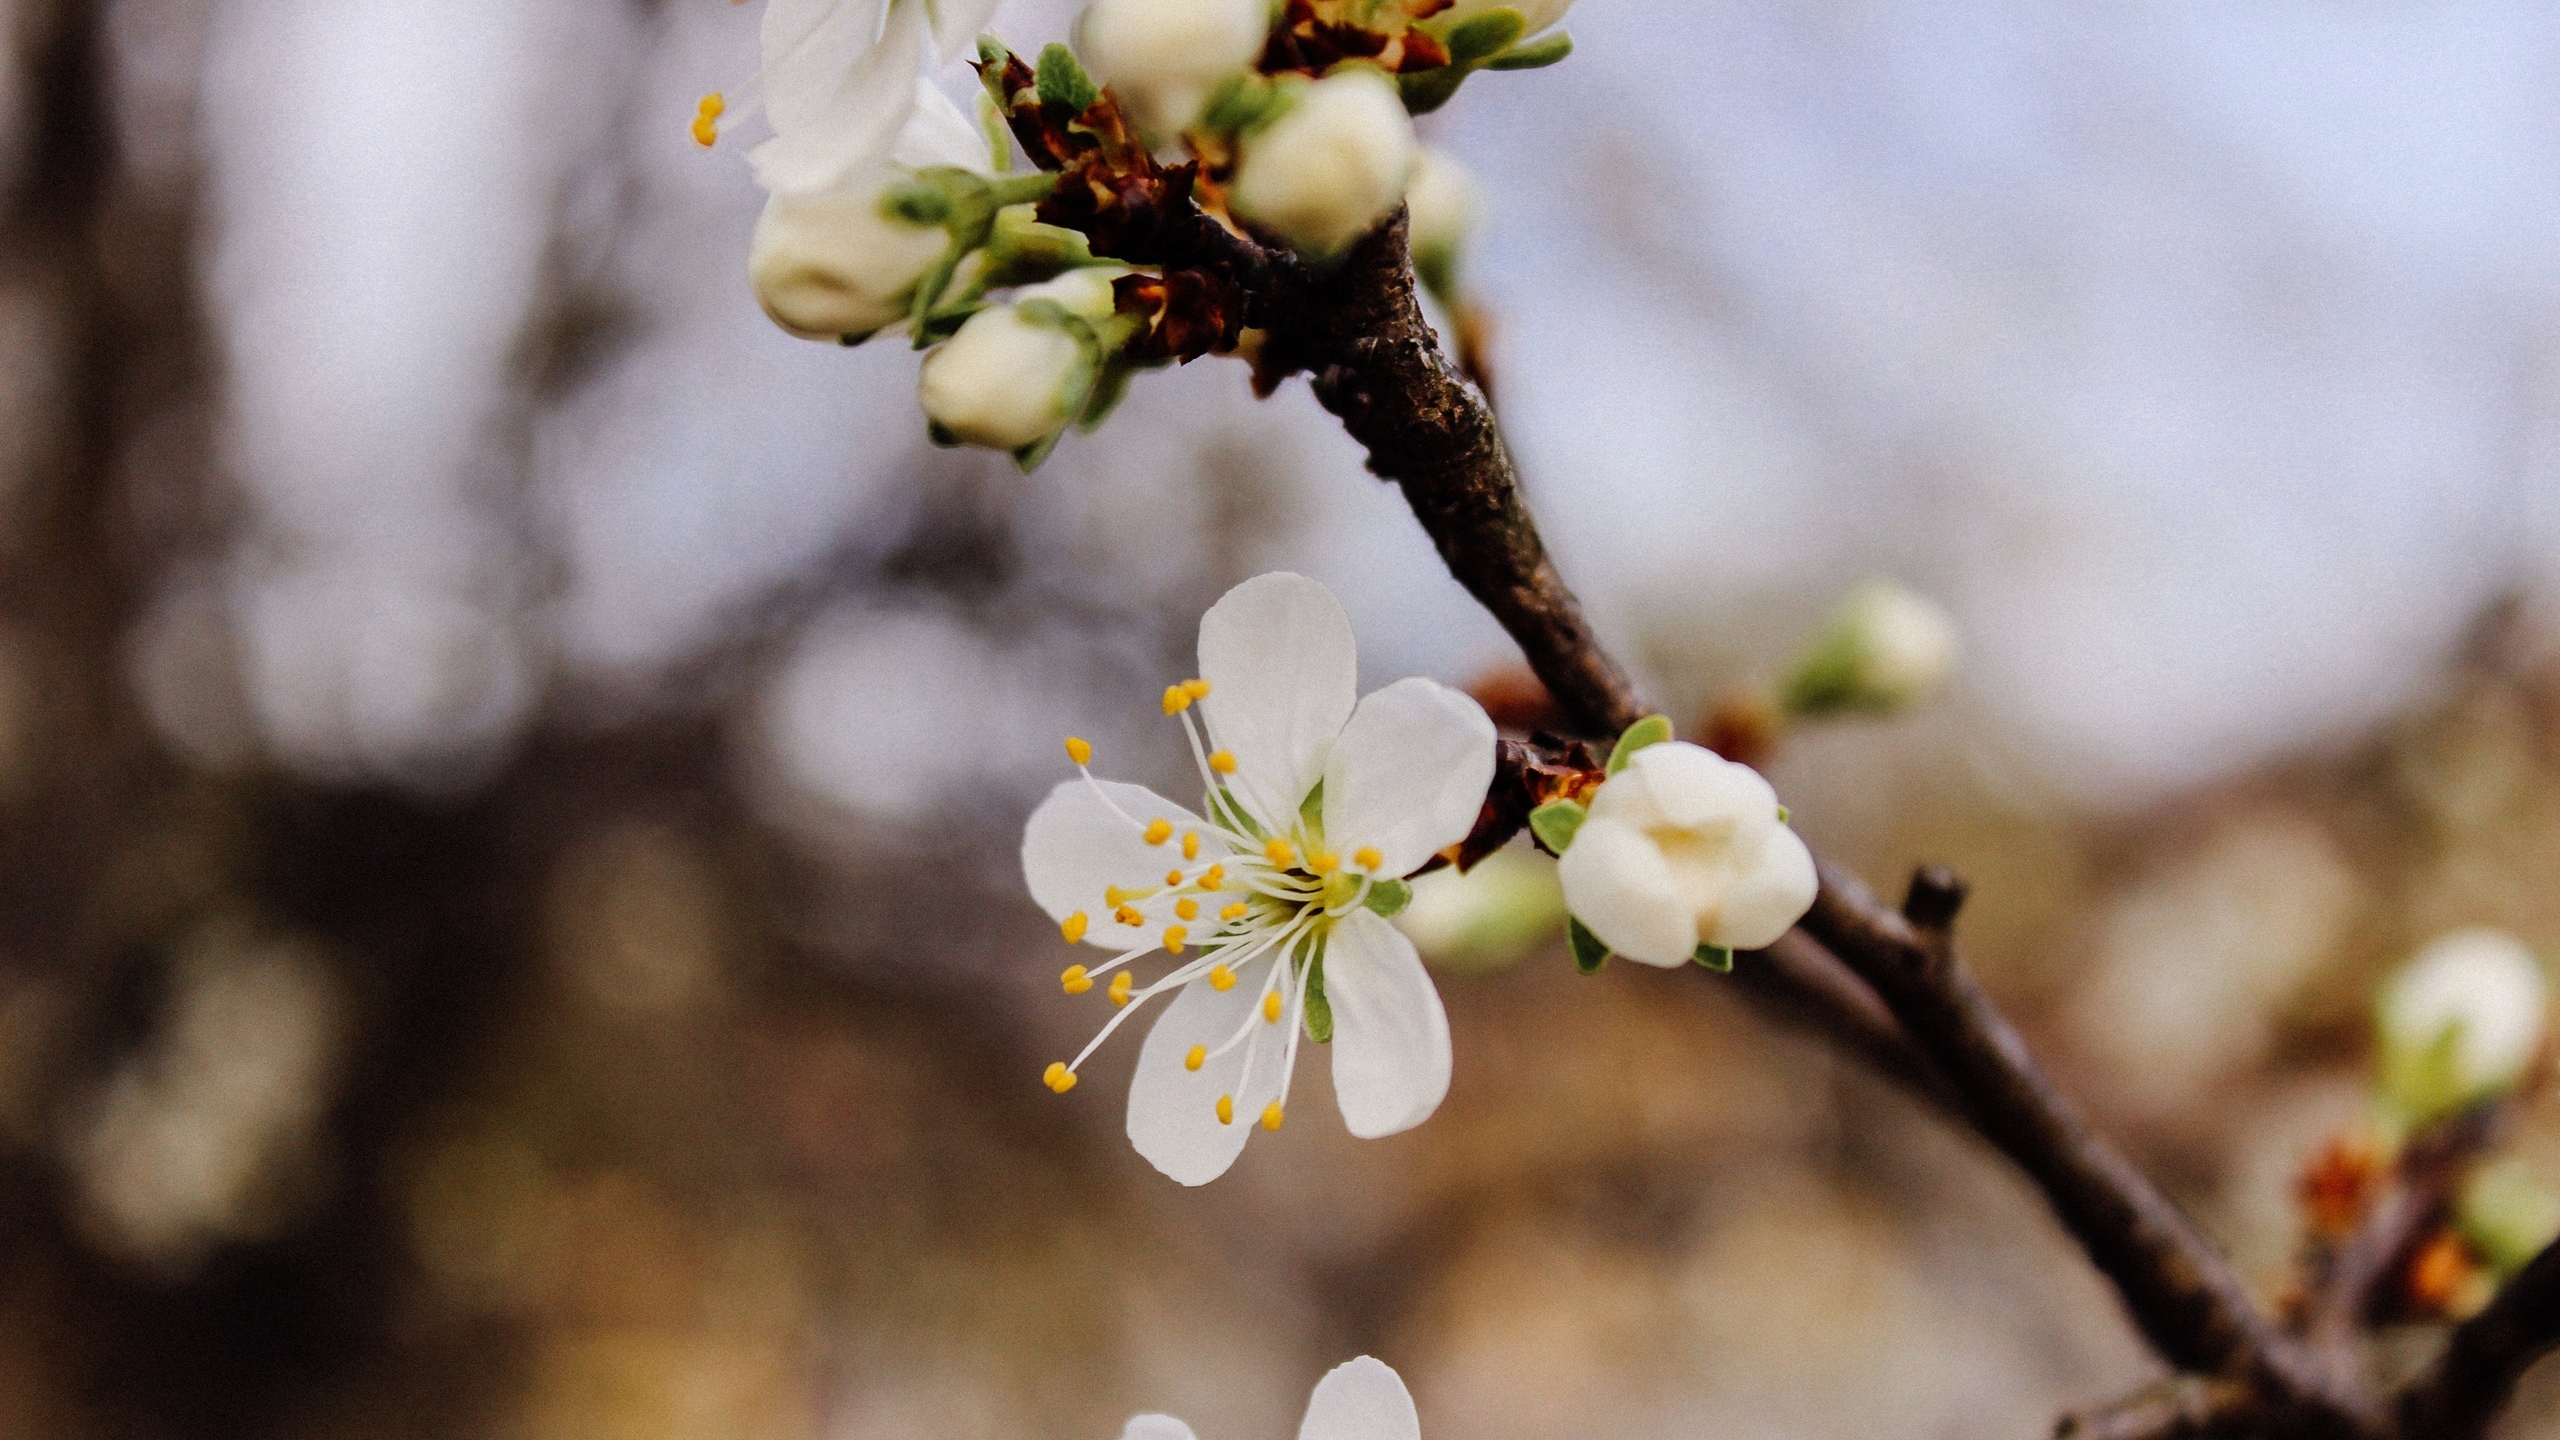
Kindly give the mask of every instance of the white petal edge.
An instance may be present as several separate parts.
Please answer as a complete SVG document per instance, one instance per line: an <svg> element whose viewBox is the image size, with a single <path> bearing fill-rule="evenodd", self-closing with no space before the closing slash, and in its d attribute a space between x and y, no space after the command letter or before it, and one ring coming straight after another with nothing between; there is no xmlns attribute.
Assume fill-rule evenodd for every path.
<svg viewBox="0 0 2560 1440"><path fill-rule="evenodd" d="M1382 856L1381 875L1402 876L1426 862L1435 851L1464 839L1476 822L1495 770L1496 730L1481 706L1466 694L1416 676L1393 683L1361 699L1326 760L1324 811L1326 843L1348 864L1357 847L1375 847Z"/></svg>
<svg viewBox="0 0 2560 1440"><path fill-rule="evenodd" d="M930 0L934 12L932 30L937 53L945 62L974 55L974 41L986 28L1001 0Z"/></svg>
<svg viewBox="0 0 2560 1440"><path fill-rule="evenodd" d="M1299 1432L1299 1440L1420 1440L1418 1412L1406 1387L1393 1368L1372 1357L1362 1355L1329 1371L1315 1386Z"/></svg>
<svg viewBox="0 0 2560 1440"><path fill-rule="evenodd" d="M816 122L836 95L846 76L876 44L885 14L885 0L769 0L760 22L761 80L765 110L777 133L793 130Z"/></svg>
<svg viewBox="0 0 2560 1440"><path fill-rule="evenodd" d="M1707 942L1734 949L1759 949L1775 942L1806 913L1815 898L1819 879L1809 850L1792 830L1781 824L1767 836L1749 868L1739 875L1721 902L1706 936Z"/></svg>
<svg viewBox="0 0 2560 1440"><path fill-rule="evenodd" d="M1686 742L1667 742L1638 751L1619 780L1632 776L1643 784L1652 802L1669 825L1684 829L1706 829L1729 824L1736 843L1747 850L1758 846L1776 827L1777 796L1766 780L1750 767L1729 761L1700 746Z"/></svg>
<svg viewBox="0 0 2560 1440"><path fill-rule="evenodd" d="M1287 1034L1279 1027L1253 1018L1270 966L1259 960L1246 966L1231 989L1220 993L1205 978L1189 983L1169 1003L1144 1042L1131 1083L1125 1132L1138 1152L1162 1173L1186 1186L1200 1186L1223 1175L1240 1155L1265 1106L1277 1096ZM1183 1061L1195 1044L1214 1051L1248 1022L1258 1028L1256 1038L1190 1072ZM1220 1095L1233 1097L1232 1122L1220 1123L1214 1109Z"/></svg>
<svg viewBox="0 0 2560 1440"><path fill-rule="evenodd" d="M1150 1413L1132 1417L1124 1428L1121 1440L1196 1440L1194 1433L1186 1423L1168 1415Z"/></svg>
<svg viewBox="0 0 2560 1440"><path fill-rule="evenodd" d="M1199 703L1215 748L1231 752L1239 767L1229 783L1262 823L1293 829L1298 807L1323 773L1330 746L1352 714L1357 695L1357 649L1349 618L1337 599L1321 583L1289 572L1273 572L1245 581L1229 591L1202 617L1198 650L1201 677L1211 684L1211 694Z"/></svg>
<svg viewBox="0 0 2560 1440"><path fill-rule="evenodd" d="M1558 874L1569 912L1619 955L1659 966L1675 966L1691 959L1697 944L1696 924L1658 847L1643 833L1625 822L1600 815L1594 808L1559 861Z"/></svg>
<svg viewBox="0 0 2560 1440"><path fill-rule="evenodd" d="M1323 976L1333 1019L1333 1076L1338 1105L1348 1130L1357 1138L1372 1139L1403 1132L1427 1120L1446 1096L1452 1072L1451 1039L1445 1009L1411 941L1386 919L1359 909L1336 923L1327 947Z"/></svg>
<svg viewBox="0 0 2560 1440"><path fill-rule="evenodd" d="M876 44L860 56L816 116L785 129L783 114L773 111L776 134L753 149L747 157L759 183L772 193L811 194L841 188L863 171L886 159L913 111L917 97L916 77L923 72L926 41L923 7L911 3L894 6Z"/></svg>
<svg viewBox="0 0 2560 1440"><path fill-rule="evenodd" d="M986 173L990 160L987 137L957 103L927 76L917 77L915 104L892 146L891 160L914 171L944 165Z"/></svg>
<svg viewBox="0 0 2560 1440"><path fill-rule="evenodd" d="M1056 921L1080 911L1089 917L1085 943L1115 951L1151 945L1160 933L1158 911L1168 912L1172 901L1142 902L1139 908L1150 915L1150 925L1134 928L1114 923L1103 893L1108 885L1133 889L1160 887L1166 871L1181 863L1178 840L1149 847L1140 832L1095 794L1095 783L1130 817L1143 824L1159 817L1169 820L1177 837L1187 829L1208 833L1205 821L1142 786L1079 779L1060 783L1026 821L1021 850L1024 879L1034 901Z"/></svg>

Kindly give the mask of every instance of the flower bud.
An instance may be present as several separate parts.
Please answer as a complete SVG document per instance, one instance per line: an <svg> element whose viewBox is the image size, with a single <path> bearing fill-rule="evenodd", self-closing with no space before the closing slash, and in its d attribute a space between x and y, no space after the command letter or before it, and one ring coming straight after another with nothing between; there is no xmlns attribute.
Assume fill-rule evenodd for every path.
<svg viewBox="0 0 2560 1440"><path fill-rule="evenodd" d="M749 254L749 277L762 307L783 329L812 340L866 336L906 317L916 284L939 265L951 243L941 227L900 219L887 204L888 185L878 184L812 196L772 195L757 223Z"/></svg>
<svg viewBox="0 0 2560 1440"><path fill-rule="evenodd" d="M1893 714L1929 699L1949 678L1961 649L1955 625L1942 608L1912 590L1886 579L1862 584L1845 599L1785 685L1784 704L1789 713L1801 717L1852 711Z"/></svg>
<svg viewBox="0 0 2560 1440"><path fill-rule="evenodd" d="M1435 18L1443 27L1451 27L1498 8L1509 8L1521 14L1524 20L1523 36L1533 36L1559 22L1573 6L1574 0L1458 0L1455 4Z"/></svg>
<svg viewBox="0 0 2560 1440"><path fill-rule="evenodd" d="M1410 120L1393 82L1372 68L1360 67L1338 72L1303 88L1285 113L1244 140L1242 160L1231 195L1238 213L1301 251L1320 256L1341 252L1385 220L1402 202L1417 150Z"/></svg>
<svg viewBox="0 0 2560 1440"><path fill-rule="evenodd" d="M1412 256L1418 275L1432 292L1445 300L1456 293L1462 254L1476 226L1481 197L1477 181L1467 167L1444 151L1426 147L1421 150L1406 191Z"/></svg>
<svg viewBox="0 0 2560 1440"><path fill-rule="evenodd" d="M2547 987L2540 962L2522 943L2503 932L2482 928L2455 932L2435 940L2381 989L2376 1009L2383 1099L2412 1128L2456 1112L2511 1088L2541 1049L2547 1029Z"/></svg>
<svg viewBox="0 0 2560 1440"><path fill-rule="evenodd" d="M1158 141L1173 138L1192 123L1220 83L1251 65L1261 53L1270 29L1270 9L1264 0L1097 0L1077 19L1074 44L1098 79L1111 86L1144 134Z"/></svg>
<svg viewBox="0 0 2560 1440"><path fill-rule="evenodd" d="M919 380L920 400L929 420L953 441L1017 452L1055 436L1076 418L1091 394L1099 361L1089 324L1111 316L1115 270L1088 267L1018 291L1013 302L990 307L971 316L952 338L926 356Z"/></svg>
<svg viewBox="0 0 2560 1440"><path fill-rule="evenodd" d="M1758 773L1688 742L1666 741L1637 749L1599 789L1559 861L1558 875L1570 913L1613 952L1647 963L1668 967L1689 962L1704 947L1755 949L1771 944L1807 911L1816 894L1816 873L1808 850L1782 819L1774 791Z"/></svg>
<svg viewBox="0 0 2560 1440"><path fill-rule="evenodd" d="M2511 1277L2560 1235L2560 1196L2518 1157L2511 1156L2482 1167L2463 1188L2455 1211L2462 1234L2501 1282Z"/></svg>

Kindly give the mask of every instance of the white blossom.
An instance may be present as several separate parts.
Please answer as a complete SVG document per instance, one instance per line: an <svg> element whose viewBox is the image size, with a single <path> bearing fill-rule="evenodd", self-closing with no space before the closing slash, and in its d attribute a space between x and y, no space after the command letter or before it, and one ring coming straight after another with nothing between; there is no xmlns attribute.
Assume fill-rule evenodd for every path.
<svg viewBox="0 0 2560 1440"><path fill-rule="evenodd" d="M1804 716L1856 710L1892 714L1927 700L1946 683L1959 657L1962 642L1951 618L1935 602L1893 581L1880 579L1864 583L1846 597L1785 685L1788 710Z"/></svg>
<svg viewBox="0 0 2560 1440"><path fill-rule="evenodd" d="M715 143L721 123L762 109L774 133L748 155L760 184L774 194L814 195L845 190L888 158L906 135L935 58L957 59L992 14L998 0L769 0L761 24L762 65L756 82L737 95L716 92L703 98L692 130L703 145Z"/></svg>
<svg viewBox="0 0 2560 1440"><path fill-rule="evenodd" d="M1453 293L1462 255L1477 225L1481 207L1481 191L1475 176L1461 161L1434 146L1421 148L1406 189L1411 253L1418 273L1437 295Z"/></svg>
<svg viewBox="0 0 2560 1440"><path fill-rule="evenodd" d="M1098 80L1111 86L1143 133L1158 141L1171 139L1191 124L1220 83L1255 63L1269 34L1271 10L1264 0L1097 0L1080 15L1074 31L1075 45Z"/></svg>
<svg viewBox="0 0 2560 1440"><path fill-rule="evenodd" d="M1138 1151L1171 1178L1195 1186L1223 1174L1241 1152L1255 1118L1277 1130L1302 1039L1330 1025L1335 1093L1347 1128L1364 1139L1397 1133L1425 1120L1445 1096L1452 1061L1446 1014L1412 944L1386 918L1410 873L1470 832L1494 772L1495 729L1473 699L1425 678L1407 678L1357 699L1357 653L1346 612L1322 584L1282 572L1236 586L1202 618L1198 678L1167 689L1162 707L1183 720L1205 790L1202 815L1138 786L1085 778L1060 785L1029 819L1021 852L1029 891L1071 940L1114 953L1106 962L1068 968L1061 981L1072 995L1113 970L1109 996L1123 1007L1075 1060L1050 1066L1051 1088L1066 1091L1086 1057L1150 998L1173 996L1143 1045L1129 1099L1127 1132ZM1174 963L1158 980L1140 986L1125 966L1162 953ZM1069 755L1083 769L1090 747L1070 739Z"/></svg>
<svg viewBox="0 0 2560 1440"><path fill-rule="evenodd" d="M1363 66L1346 69L1306 86L1282 115L1243 141L1243 156L1231 194L1237 213L1303 251L1322 256L1343 250L1383 222L1403 201L1418 149L1409 117L1393 82L1377 70Z"/></svg>
<svg viewBox="0 0 2560 1440"><path fill-rule="evenodd" d="M1321 1378L1312 1394L1298 1434L1298 1440L1420 1440L1419 1416L1408 1391L1394 1369L1371 1357L1361 1356L1336 1367ZM1196 1440L1193 1431L1181 1421L1165 1414L1145 1414L1130 1419L1121 1440Z"/></svg>
<svg viewBox="0 0 2560 1440"><path fill-rule="evenodd" d="M1014 451L1058 433L1076 418L1091 390L1098 355L1087 337L1042 315L1027 302L1047 300L1086 323L1107 318L1113 310L1112 276L1119 271L1088 267L1021 290L1013 302L991 306L970 317L955 335L928 354L919 377L919 395L927 417L960 442Z"/></svg>
<svg viewBox="0 0 2560 1440"><path fill-rule="evenodd" d="M1817 887L1811 853L1783 821L1774 791L1759 774L1695 744L1673 741L1644 747L1600 787L1558 864L1569 912L1618 955L1664 967L1688 962L1701 946L1754 950L1772 943L1809 909Z"/></svg>
<svg viewBox="0 0 2560 1440"><path fill-rule="evenodd" d="M2544 1045L2548 1015L2547 986L2540 962L2519 940L2495 929L2477 928L2452 932L2432 942L2380 991L2377 1014L2385 1097L2411 1122L2423 1122L2493 1095L2514 1084Z"/></svg>

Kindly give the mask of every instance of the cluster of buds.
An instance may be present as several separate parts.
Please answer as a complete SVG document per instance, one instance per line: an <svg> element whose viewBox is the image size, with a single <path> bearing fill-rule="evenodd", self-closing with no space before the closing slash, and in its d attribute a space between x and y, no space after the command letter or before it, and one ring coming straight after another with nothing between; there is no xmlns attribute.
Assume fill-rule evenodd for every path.
<svg viewBox="0 0 2560 1440"><path fill-rule="evenodd" d="M1475 205L1465 172L1418 146L1410 117L1441 106L1477 71L1544 67L1571 52L1571 38L1554 28L1572 0L1097 0L1075 22L1072 44L1051 43L1028 61L990 35L976 40L981 124L971 124L933 82L930 61L993 8L986 0L893 0L875 39L862 29L878 0L769 0L764 83L777 134L751 156L772 197L751 244L749 274L766 312L791 334L852 344L895 331L927 350L921 397L935 441L1008 450L1027 471L1046 457L1069 428L1098 426L1137 369L1253 350L1272 276L1332 263L1409 203L1415 207L1416 263L1428 287L1448 298ZM707 96L690 124L698 142L716 144L731 106Z"/></svg>

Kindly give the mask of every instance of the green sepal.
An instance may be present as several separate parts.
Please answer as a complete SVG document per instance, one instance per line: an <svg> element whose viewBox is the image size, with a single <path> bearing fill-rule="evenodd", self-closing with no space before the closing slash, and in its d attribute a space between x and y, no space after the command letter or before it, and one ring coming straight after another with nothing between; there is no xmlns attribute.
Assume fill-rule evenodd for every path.
<svg viewBox="0 0 2560 1440"><path fill-rule="evenodd" d="M1606 764L1606 774L1613 776L1621 772L1639 750L1673 739L1673 725L1667 717L1657 714L1642 719L1630 726L1621 736L1612 751Z"/></svg>
<svg viewBox="0 0 2560 1440"><path fill-rule="evenodd" d="M1090 267L1097 263L1082 232L1037 221L1035 206L1017 202L999 210L985 246L986 268L977 282L981 290L1038 283L1075 269Z"/></svg>
<svg viewBox="0 0 2560 1440"><path fill-rule="evenodd" d="M1776 820L1783 825L1791 822L1791 811L1789 807L1781 805L1776 808Z"/></svg>
<svg viewBox="0 0 2560 1440"><path fill-rule="evenodd" d="M1730 948L1706 944L1700 944L1693 954L1694 963L1719 973L1729 973L1733 967L1733 952Z"/></svg>
<svg viewBox="0 0 2560 1440"><path fill-rule="evenodd" d="M1222 785L1205 796L1205 806L1212 821L1229 829L1259 840L1267 838L1260 824L1245 812L1228 787Z"/></svg>
<svg viewBox="0 0 2560 1440"><path fill-rule="evenodd" d="M1319 950L1308 959L1302 1018L1308 1038L1318 1044L1327 1044L1333 1037L1333 1018L1323 984L1323 953Z"/></svg>
<svg viewBox="0 0 2560 1440"><path fill-rule="evenodd" d="M992 93L982 87L977 99L976 112L982 139L987 144L991 171L999 176L1011 174L1014 164L1012 138L1002 107Z"/></svg>
<svg viewBox="0 0 2560 1440"><path fill-rule="evenodd" d="M1366 908L1381 916L1390 918L1404 910L1411 902L1413 891L1411 886L1406 880L1390 878L1374 881L1363 903Z"/></svg>
<svg viewBox="0 0 2560 1440"><path fill-rule="evenodd" d="M1484 68L1499 71L1517 71L1544 68L1562 61L1572 53L1574 46L1570 34L1557 30L1530 43L1510 50L1486 62Z"/></svg>
<svg viewBox="0 0 2560 1440"><path fill-rule="evenodd" d="M1065 434L1062 429L1010 452L1020 472L1027 475L1036 470L1049 457Z"/></svg>
<svg viewBox="0 0 2560 1440"><path fill-rule="evenodd" d="M962 443L958 436L939 422L929 419L927 426L928 439L935 447L947 449L958 448Z"/></svg>
<svg viewBox="0 0 2560 1440"><path fill-rule="evenodd" d="M1080 115L1100 100L1100 89L1068 48L1063 43L1051 42L1041 51L1035 66L1036 93L1043 106L1058 106L1071 115Z"/></svg>
<svg viewBox="0 0 2560 1440"><path fill-rule="evenodd" d="M1561 856L1571 844L1588 813L1584 805L1569 799L1559 799L1544 803L1531 812L1528 823L1535 839L1551 853Z"/></svg>
<svg viewBox="0 0 2560 1440"><path fill-rule="evenodd" d="M1518 41L1526 29L1526 19L1518 9L1501 7L1478 14L1453 27L1441 38L1453 66L1471 66L1491 60Z"/></svg>
<svg viewBox="0 0 2560 1440"><path fill-rule="evenodd" d="M1574 965L1580 974L1589 975L1598 972L1610 954L1608 947L1577 918L1568 918L1568 939Z"/></svg>
<svg viewBox="0 0 2560 1440"><path fill-rule="evenodd" d="M1284 84L1247 71L1234 75L1217 89L1203 108L1199 125L1202 130L1214 134L1240 135L1263 128L1279 118L1293 106L1304 84Z"/></svg>
<svg viewBox="0 0 2560 1440"><path fill-rule="evenodd" d="M882 197L881 206L889 215L903 223L917 228L942 226L951 216L954 204L953 196L942 186L919 180L894 186Z"/></svg>
<svg viewBox="0 0 2560 1440"><path fill-rule="evenodd" d="M1089 433L1100 427L1128 392L1136 368L1116 361L1106 361L1101 367L1093 388L1075 423L1075 428L1084 433Z"/></svg>
<svg viewBox="0 0 2560 1440"><path fill-rule="evenodd" d="M1433 112L1445 105L1457 92L1470 72L1468 66L1446 65L1424 70L1400 73L1396 78L1401 98L1408 113L1417 116Z"/></svg>
<svg viewBox="0 0 2560 1440"><path fill-rule="evenodd" d="M1321 844L1324 785L1324 780L1320 777L1300 805L1299 814L1303 834L1313 838L1310 843Z"/></svg>

